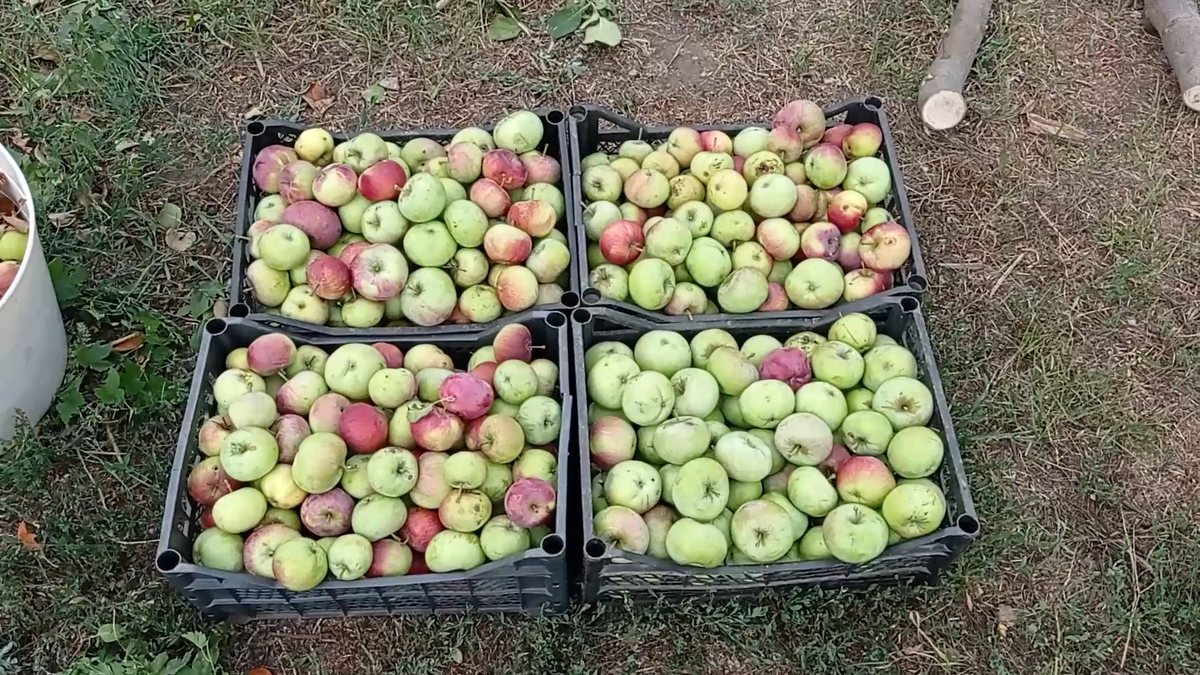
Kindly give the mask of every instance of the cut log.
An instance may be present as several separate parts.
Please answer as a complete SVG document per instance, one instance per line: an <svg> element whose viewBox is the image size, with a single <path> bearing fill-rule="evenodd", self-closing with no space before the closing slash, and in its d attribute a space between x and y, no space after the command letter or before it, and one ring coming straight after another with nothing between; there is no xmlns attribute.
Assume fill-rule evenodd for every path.
<svg viewBox="0 0 1200 675"><path fill-rule="evenodd" d="M1200 11L1195 0L1145 0L1145 14L1149 23L1159 35L1167 58L1178 80L1185 105L1194 110L1200 111Z"/></svg>
<svg viewBox="0 0 1200 675"><path fill-rule="evenodd" d="M949 129L958 124L965 116L966 106L962 91L982 40L992 5L992 0L959 0L950 24L942 40L937 58L931 64L925 80L919 90L918 103L922 118L929 127L938 130Z"/></svg>

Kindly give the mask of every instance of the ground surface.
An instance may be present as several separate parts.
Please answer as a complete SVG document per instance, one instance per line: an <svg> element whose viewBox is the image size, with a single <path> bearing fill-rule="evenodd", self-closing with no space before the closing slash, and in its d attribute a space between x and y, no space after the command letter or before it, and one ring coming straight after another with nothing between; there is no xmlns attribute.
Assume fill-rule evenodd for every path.
<svg viewBox="0 0 1200 675"><path fill-rule="evenodd" d="M626 42L609 51L549 40L536 22L555 8L544 3L524 7L535 34L497 46L483 35L475 2L458 0L439 13L427 2L170 0L124 3L21 0L0 17L0 141L25 153L74 351L60 411L0 451L0 645L0 673L155 673L153 657L195 659L193 672L243 673L262 665L277 673L844 673L869 671L1014 673L1193 672L1200 663L1200 541L1197 522L1200 348L1196 229L1200 221L1200 116L1184 111L1156 39L1143 32L1131 2L1015 0L998 5L969 90L970 115L955 132L925 133L913 112L914 94L950 11L948 0L681 0L617 3ZM828 101L872 91L887 101L933 287L926 307L986 534L937 588L861 595L805 594L744 606L579 612L554 620L478 618L333 622L225 627L205 626L151 571L160 508L197 326L224 293L241 128L248 114L283 116L338 128L450 126L497 117L509 108L597 101L648 122L761 121L792 97ZM1029 111L1073 125L1087 136L1079 143L1031 133ZM314 81L327 86L333 106L318 113L301 98ZM367 104L362 90L390 76L400 85L379 103ZM145 335L141 348L124 354L102 346L136 331ZM16 536L23 521L41 549ZM132 666L124 671L98 669L117 660Z"/></svg>

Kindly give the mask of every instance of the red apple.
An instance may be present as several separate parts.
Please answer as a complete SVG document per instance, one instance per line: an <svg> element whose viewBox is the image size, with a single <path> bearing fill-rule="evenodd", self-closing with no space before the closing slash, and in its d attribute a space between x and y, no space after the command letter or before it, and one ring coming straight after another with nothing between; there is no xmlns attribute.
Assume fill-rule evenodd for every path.
<svg viewBox="0 0 1200 675"><path fill-rule="evenodd" d="M832 198L827 207L827 217L829 221L836 225L843 233L854 232L858 227L863 216L870 207L865 196L855 190L844 190Z"/></svg>
<svg viewBox="0 0 1200 675"><path fill-rule="evenodd" d="M352 514L355 504L354 499L341 488L334 488L324 493L312 494L305 498L300 507L300 516L305 528L318 537L339 536L350 531Z"/></svg>
<svg viewBox="0 0 1200 675"><path fill-rule="evenodd" d="M836 474L838 470L844 462L852 457L851 453L842 445L835 444L829 456L825 460L820 463L819 468L828 474Z"/></svg>
<svg viewBox="0 0 1200 675"><path fill-rule="evenodd" d="M713 152L729 154L733 154L733 145L732 140L726 133L716 130L699 132L701 149L708 152Z"/></svg>
<svg viewBox="0 0 1200 675"><path fill-rule="evenodd" d="M549 203L539 200L530 200L513 203L506 214L508 222L533 237L544 237L552 231L557 221L557 213Z"/></svg>
<svg viewBox="0 0 1200 675"><path fill-rule="evenodd" d="M561 179L561 167L559 162L552 157L536 151L530 151L520 155L519 159L526 168L528 184L544 183L555 184Z"/></svg>
<svg viewBox="0 0 1200 675"><path fill-rule="evenodd" d="M220 498L243 486L242 483L229 477L221 466L219 457L214 456L206 458L195 466L191 471L188 478L188 491L192 498L198 503L205 506L212 506Z"/></svg>
<svg viewBox="0 0 1200 675"><path fill-rule="evenodd" d="M788 309L789 301L784 286L777 282L768 282L768 297L756 311L763 312L783 311Z"/></svg>
<svg viewBox="0 0 1200 675"><path fill-rule="evenodd" d="M906 229L898 223L890 221L873 227L863 235L859 245L859 251L863 264L872 269L885 272L897 270L907 262L911 253L911 239Z"/></svg>
<svg viewBox="0 0 1200 675"><path fill-rule="evenodd" d="M339 254L338 258L349 267L363 251L372 246L372 243L367 241L355 241L345 246Z"/></svg>
<svg viewBox="0 0 1200 675"><path fill-rule="evenodd" d="M390 369L402 368L403 364L403 353L400 348L391 344L378 342L371 345L384 357L386 367Z"/></svg>
<svg viewBox="0 0 1200 675"><path fill-rule="evenodd" d="M870 269L863 268L850 271L844 276L844 286L843 299L850 302L869 297L882 291L887 288L885 278L890 278L891 273L885 272L880 272Z"/></svg>
<svg viewBox="0 0 1200 675"><path fill-rule="evenodd" d="M408 178L407 172L401 164L393 159L385 159L367 168L358 178L358 192L372 202L396 199Z"/></svg>
<svg viewBox="0 0 1200 675"><path fill-rule="evenodd" d="M450 412L460 416L465 420L475 420L486 414L493 402L494 394L491 385L475 375L468 373L454 373L443 380L439 390L440 397L446 409Z"/></svg>
<svg viewBox="0 0 1200 675"><path fill-rule="evenodd" d="M645 239L642 226L632 221L624 220L618 220L611 223L601 235L599 245L604 258L611 263L619 265L624 265L635 261L640 255L644 246Z"/></svg>
<svg viewBox="0 0 1200 675"><path fill-rule="evenodd" d="M873 123L865 122L854 125L851 130L844 138L840 144L848 159L855 159L863 157L871 157L875 156L883 142L883 136L880 127Z"/></svg>
<svg viewBox="0 0 1200 675"><path fill-rule="evenodd" d="M400 531L400 538L415 551L423 553L435 535L445 529L441 522L437 511L416 506L409 507L406 520Z"/></svg>
<svg viewBox="0 0 1200 675"><path fill-rule="evenodd" d="M837 259L840 244L841 232L834 224L826 222L817 222L806 228L801 236L801 250L805 258L822 258L831 262Z"/></svg>
<svg viewBox="0 0 1200 675"><path fill-rule="evenodd" d="M789 214L788 219L795 223L808 222L812 220L816 214L818 203L818 196L817 191L810 186L806 185L797 185L797 200L795 205Z"/></svg>
<svg viewBox="0 0 1200 675"><path fill-rule="evenodd" d="M489 218L498 218L507 212L511 204L511 197L503 187L495 181L488 178L481 178L472 184L470 190L470 200L482 209Z"/></svg>
<svg viewBox="0 0 1200 675"><path fill-rule="evenodd" d="M851 125L842 123L826 129L820 143L834 145L841 147L845 138L853 131L854 127Z"/></svg>
<svg viewBox="0 0 1200 675"><path fill-rule="evenodd" d="M281 175L284 168L291 163L297 161L298 157L293 148L282 145L271 145L261 150L255 157L252 169L252 175L255 183L260 190L266 193L279 193Z"/></svg>
<svg viewBox="0 0 1200 675"><path fill-rule="evenodd" d="M317 296L326 300L337 300L345 296L351 287L351 273L347 264L340 259L326 254L320 254L309 263L306 272L306 278L309 286Z"/></svg>
<svg viewBox="0 0 1200 675"><path fill-rule="evenodd" d="M812 379L811 366L807 355L803 350L793 347L784 347L775 349L767 353L763 358L759 368L760 379L767 380L779 380L788 384L793 391L797 391Z"/></svg>
<svg viewBox="0 0 1200 675"><path fill-rule="evenodd" d="M497 364L510 360L519 360L529 363L532 359L532 336L529 328L521 324L514 323L506 325L500 329L493 341L493 350Z"/></svg>
<svg viewBox="0 0 1200 675"><path fill-rule="evenodd" d="M299 415L289 414L282 414L270 428L276 439L279 451L278 462L288 464L292 462L298 451L300 443L311 434L311 429L307 420Z"/></svg>
<svg viewBox="0 0 1200 675"><path fill-rule="evenodd" d="M212 507L208 506L201 506L199 514L199 523L202 529L210 529L216 526L212 511Z"/></svg>
<svg viewBox="0 0 1200 675"><path fill-rule="evenodd" d="M348 448L354 452L364 454L372 453L386 445L388 436L388 422L379 410L367 403L353 403L342 412L338 422L338 434L345 442Z"/></svg>
<svg viewBox="0 0 1200 675"><path fill-rule="evenodd" d="M477 366L469 372L472 373L489 384L493 384L493 379L495 371L498 365L496 362L486 362L475 365Z"/></svg>
<svg viewBox="0 0 1200 675"><path fill-rule="evenodd" d="M336 211L316 201L311 200L292 203L286 207L281 217L281 222L294 225L308 235L312 248L322 250L326 250L335 245L342 232L342 224Z"/></svg>
<svg viewBox="0 0 1200 675"><path fill-rule="evenodd" d="M415 442L423 449L435 452L444 452L454 447L463 436L464 424L461 418L439 407L431 407L428 412L411 424L411 432Z"/></svg>
<svg viewBox="0 0 1200 675"><path fill-rule="evenodd" d="M529 234L513 226L501 223L490 228L486 231L483 242L485 252L488 258L494 262L513 264L519 264L527 259L532 249L532 241Z"/></svg>
<svg viewBox="0 0 1200 675"><path fill-rule="evenodd" d="M496 182L500 187L506 190L524 186L527 179L527 170L515 153L506 149L497 149L484 154L482 165L482 172L484 177Z"/></svg>
<svg viewBox="0 0 1200 675"><path fill-rule="evenodd" d="M256 338L249 346L247 354L247 360L250 370L264 377L276 374L290 363L296 353L296 347L293 341L286 335L279 333L270 333Z"/></svg>
<svg viewBox="0 0 1200 675"><path fill-rule="evenodd" d="M554 488L547 482L538 478L522 478L512 485L506 493L504 504L506 515L519 526L528 528L546 524L553 516L556 505L556 496Z"/></svg>

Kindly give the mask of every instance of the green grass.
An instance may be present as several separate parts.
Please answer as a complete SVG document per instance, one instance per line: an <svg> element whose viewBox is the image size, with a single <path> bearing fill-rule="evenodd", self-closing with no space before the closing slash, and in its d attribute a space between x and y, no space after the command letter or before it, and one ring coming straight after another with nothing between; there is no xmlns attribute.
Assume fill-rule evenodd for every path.
<svg viewBox="0 0 1200 675"><path fill-rule="evenodd" d="M225 291L232 205L220 201L209 175L235 151L242 112L220 95L231 69L253 75L261 58L272 76L291 65L270 62L276 43L298 52L288 33L311 16L294 16L269 1L184 0L171 5L119 10L102 3L17 5L0 19L4 90L0 94L0 140L29 139L21 163L37 194L43 232L71 344L67 378L55 408L35 430L25 427L0 452L0 673L129 673L241 674L258 665L307 675L463 673L809 673L940 672L993 673L1190 672L1200 666L1200 534L1182 492L1167 492L1135 462L1169 452L1200 367L1185 298L1169 285L1180 264L1200 253L1173 230L1196 182L1170 153L1172 131L1183 124L1159 108L1143 113L1120 139L1078 148L1034 138L1020 126L985 127L1020 110L1014 75L1034 72L1046 45L1029 41L1042 11L1032 2L1001 8L976 66L975 96L986 139L948 135L928 140L901 106L914 93L952 2L871 3L862 17L815 18L814 34L839 28L855 46L839 54L797 43L761 80L780 78L817 100L835 61L892 104L929 262L985 259L994 268L957 276L941 269L926 306L984 533L935 588L785 594L747 603L686 603L677 607L578 609L560 618L450 617L213 627L157 579L152 561L175 436L194 358L196 329ZM351 62L305 64L302 79L346 70L339 99L354 101L343 120L361 114L360 90L410 52L436 61L472 37L471 8L445 16L426 3L350 0L329 11L340 28L302 38L354 46ZM498 110L519 96L607 101L634 114L658 103L653 87L626 87L626 72L652 72L631 45L623 51L587 51L588 70L566 72L551 53L549 72L475 53L480 83ZM197 245L182 254L166 248L160 214L168 203L183 209L179 227L198 233ZM675 3L676 11L771 17L766 4L724 0ZM307 83L288 79L266 93L297 118L310 114L296 95ZM405 115L438 117L445 90L395 94L415 107ZM1024 262L995 294L991 287L1015 251L1028 249ZM958 175L939 184L922 168L950 158ZM146 343L133 353L116 353L110 343L137 331ZM678 115L721 92L699 89L668 112ZM30 552L13 536L24 521L43 547ZM590 73L622 74L601 90ZM982 204L1004 205L999 215L970 210ZM1058 224L1041 228L1040 208ZM195 92L216 97L196 107ZM1130 320L1155 332L1130 332ZM1163 507L1146 512L1138 497Z"/></svg>

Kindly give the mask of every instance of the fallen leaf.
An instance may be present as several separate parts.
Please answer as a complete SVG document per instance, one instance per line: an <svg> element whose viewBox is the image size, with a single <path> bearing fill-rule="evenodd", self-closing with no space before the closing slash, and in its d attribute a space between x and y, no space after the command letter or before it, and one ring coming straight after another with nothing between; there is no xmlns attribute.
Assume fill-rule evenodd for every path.
<svg viewBox="0 0 1200 675"><path fill-rule="evenodd" d="M490 38L495 41L500 42L514 39L520 36L521 30L519 23L515 20L506 16L497 16L489 26L488 33Z"/></svg>
<svg viewBox="0 0 1200 675"><path fill-rule="evenodd" d="M61 226L71 224L74 219L74 212L60 212L58 213L51 213L48 217L51 223Z"/></svg>
<svg viewBox="0 0 1200 675"><path fill-rule="evenodd" d="M386 77L381 79L378 84L385 89L392 91L399 91L400 87L398 78L393 76L394 77Z"/></svg>
<svg viewBox="0 0 1200 675"><path fill-rule="evenodd" d="M37 541L36 534L30 532L25 521L19 521L17 529L17 537L20 542L27 550L35 552L41 550L41 544Z"/></svg>
<svg viewBox="0 0 1200 675"><path fill-rule="evenodd" d="M373 105L382 103L386 97L386 92L383 87L377 84L375 84L370 86L362 92L363 99L368 103Z"/></svg>
<svg viewBox="0 0 1200 675"><path fill-rule="evenodd" d="M170 229L166 233L165 237L167 246L173 250L182 253L189 249L196 242L197 236L194 232L185 230Z"/></svg>
<svg viewBox="0 0 1200 675"><path fill-rule="evenodd" d="M123 139L118 141L116 145L116 151L121 152L137 147L139 145L138 141L127 139Z"/></svg>
<svg viewBox="0 0 1200 675"><path fill-rule="evenodd" d="M226 318L228 315L228 308L227 303L223 300L217 300L214 304L212 310L214 318Z"/></svg>
<svg viewBox="0 0 1200 675"><path fill-rule="evenodd" d="M111 343L114 352L125 353L135 351L141 347L145 341L144 335L140 332L134 332Z"/></svg>
<svg viewBox="0 0 1200 675"><path fill-rule="evenodd" d="M27 154L32 153L32 147L28 138L26 137L18 130L13 133L11 141L12 146Z"/></svg>
<svg viewBox="0 0 1200 675"><path fill-rule="evenodd" d="M272 675L272 672L268 669L264 667L258 667L249 671L248 675Z"/></svg>
<svg viewBox="0 0 1200 675"><path fill-rule="evenodd" d="M610 46L615 46L621 42L621 33L617 24L607 19L601 17L591 25L586 28L585 33L584 44L590 44L598 42Z"/></svg>
<svg viewBox="0 0 1200 675"><path fill-rule="evenodd" d="M35 8L44 2L44 0L25 0L27 5L31 8Z"/></svg>
<svg viewBox="0 0 1200 675"><path fill-rule="evenodd" d="M1005 637L1008 631L1015 623L1017 619L1016 611L1013 607L1006 605L999 605L997 612L997 631L1001 638Z"/></svg>
<svg viewBox="0 0 1200 675"><path fill-rule="evenodd" d="M177 228L180 224L182 220L182 211L180 207L169 202L162 206L156 220L159 226L166 230Z"/></svg>
<svg viewBox="0 0 1200 675"><path fill-rule="evenodd" d="M73 121L82 123L90 121L94 118L94 114L87 108L83 108L77 112L72 117Z"/></svg>
<svg viewBox="0 0 1200 675"><path fill-rule="evenodd" d="M58 64L60 60L60 56L47 45L43 44L39 44L32 49L32 56L36 59L46 61L51 63Z"/></svg>
<svg viewBox="0 0 1200 675"><path fill-rule="evenodd" d="M27 221L19 216L11 215L5 215L2 220L6 226L19 232L26 233L29 231L29 225Z"/></svg>
<svg viewBox="0 0 1200 675"><path fill-rule="evenodd" d="M264 113L261 108L255 106L243 114L243 118L249 120L258 117L264 116Z"/></svg>
<svg viewBox="0 0 1200 675"><path fill-rule="evenodd" d="M318 113L323 113L334 104L334 98L323 84L319 82L314 82L302 98L306 103Z"/></svg>
<svg viewBox="0 0 1200 675"><path fill-rule="evenodd" d="M1090 138L1087 133L1074 126L1041 116L1035 113L1027 113L1031 132L1050 136L1074 143L1084 143Z"/></svg>

